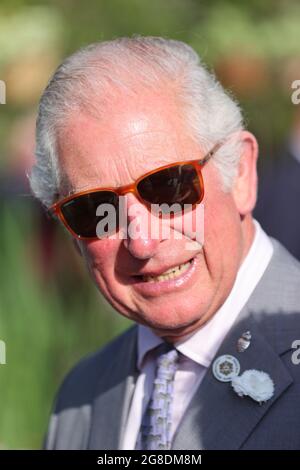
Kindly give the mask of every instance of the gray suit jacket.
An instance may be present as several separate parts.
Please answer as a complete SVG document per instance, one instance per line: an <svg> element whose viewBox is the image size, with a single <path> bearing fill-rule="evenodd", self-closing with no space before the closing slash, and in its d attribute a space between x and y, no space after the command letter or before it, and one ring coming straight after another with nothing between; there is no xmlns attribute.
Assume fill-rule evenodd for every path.
<svg viewBox="0 0 300 470"><path fill-rule="evenodd" d="M274 246L274 254L262 278L216 355L231 354L239 358L242 372L248 369L256 369L268 372L275 384L275 394L270 400L261 405L249 398L240 398L233 390L229 383L222 383L215 379L210 367L192 399L174 437L172 449L183 450L228 449L300 449L300 365L292 364L292 342L300 337L300 265L278 241L271 239ZM137 376L136 363L136 349L137 327L133 326L95 354L81 361L67 376L59 391L51 418L45 445L46 449L88 449L111 450L119 449ZM237 353L236 348L237 340L246 329L252 332L251 346L243 353Z"/></svg>

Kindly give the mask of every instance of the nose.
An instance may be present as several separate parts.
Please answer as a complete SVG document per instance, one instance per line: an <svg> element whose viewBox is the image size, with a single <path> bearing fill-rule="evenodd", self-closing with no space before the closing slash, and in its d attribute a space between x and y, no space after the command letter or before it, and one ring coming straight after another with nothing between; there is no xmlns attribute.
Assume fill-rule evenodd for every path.
<svg viewBox="0 0 300 470"><path fill-rule="evenodd" d="M126 194L127 225L127 230L126 237L124 240L124 246L134 257L143 260L148 259L154 256L157 251L161 240L159 237L158 218L153 215L132 193Z"/></svg>

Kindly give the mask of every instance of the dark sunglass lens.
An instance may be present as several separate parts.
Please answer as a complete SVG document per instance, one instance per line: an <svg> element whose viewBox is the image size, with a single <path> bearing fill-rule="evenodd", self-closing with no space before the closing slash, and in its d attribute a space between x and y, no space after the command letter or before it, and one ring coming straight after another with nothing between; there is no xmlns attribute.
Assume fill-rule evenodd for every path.
<svg viewBox="0 0 300 470"><path fill-rule="evenodd" d="M61 211L69 227L80 237L94 238L98 237L99 238L107 236L116 230L118 217L117 213L118 205L118 195L111 191L99 191L81 195L64 203L61 208Z"/></svg>
<svg viewBox="0 0 300 470"><path fill-rule="evenodd" d="M196 204L201 198L201 188L199 178L196 170L192 164L184 164L182 165L174 166L149 175L139 182L137 188L140 195L144 200L151 204L164 205L164 206L160 212L164 213L180 211L183 209L185 204Z"/></svg>

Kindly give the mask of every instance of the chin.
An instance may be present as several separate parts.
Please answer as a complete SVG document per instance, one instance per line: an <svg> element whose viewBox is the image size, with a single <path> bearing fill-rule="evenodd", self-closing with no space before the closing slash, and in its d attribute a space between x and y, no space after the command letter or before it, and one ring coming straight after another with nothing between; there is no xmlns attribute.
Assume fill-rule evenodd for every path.
<svg viewBox="0 0 300 470"><path fill-rule="evenodd" d="M161 315L156 319L152 316L149 318L143 317L141 323L145 326L147 326L153 330L157 335L166 339L169 338L178 338L190 334L194 331L201 326L201 316L199 319L199 314L194 316L187 317L181 318L177 316L170 316L170 312L168 315L164 317L164 321L162 321Z"/></svg>

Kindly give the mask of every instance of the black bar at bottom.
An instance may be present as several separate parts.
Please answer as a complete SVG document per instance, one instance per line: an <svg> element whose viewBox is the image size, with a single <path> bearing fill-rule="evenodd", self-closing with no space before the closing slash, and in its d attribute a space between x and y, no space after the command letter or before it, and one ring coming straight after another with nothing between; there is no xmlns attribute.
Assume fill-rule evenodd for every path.
<svg viewBox="0 0 300 470"><path fill-rule="evenodd" d="M120 468L128 469L141 468L154 465L179 467L183 466L192 465L198 467L209 465L215 465L238 464L243 465L267 463L273 463L275 457L277 465L283 465L300 461L300 451L187 451L85 451L65 451L3 450L0 453L0 467L11 465L15 465L22 468L30 464L30 468L34 468L35 464L38 468L45 467L54 468L59 465L66 464L74 468L106 468L116 465Z"/></svg>

